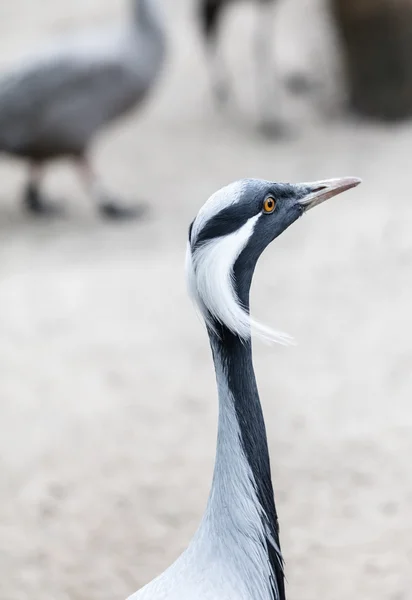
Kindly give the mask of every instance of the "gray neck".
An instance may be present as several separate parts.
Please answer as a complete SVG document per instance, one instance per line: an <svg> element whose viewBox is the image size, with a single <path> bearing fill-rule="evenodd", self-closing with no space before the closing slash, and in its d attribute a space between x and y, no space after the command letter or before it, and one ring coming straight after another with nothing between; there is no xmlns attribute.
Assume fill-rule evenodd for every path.
<svg viewBox="0 0 412 600"><path fill-rule="evenodd" d="M132 0L133 15L133 19L136 26L141 32L154 31L163 32L163 22L159 7L157 5L157 0Z"/></svg>
<svg viewBox="0 0 412 600"><path fill-rule="evenodd" d="M138 74L138 80L140 87L143 83L152 84L158 76L166 55L166 35L161 12L158 8L156 0L132 0L132 9L133 13L130 27L131 37L127 39L132 43L128 46L128 55L131 60L132 68L135 68Z"/></svg>
<svg viewBox="0 0 412 600"><path fill-rule="evenodd" d="M242 566L239 576L245 578L254 590L250 597L284 600L283 571L279 543L277 518L272 487L269 458L265 426L253 368L251 342L243 342L224 327L218 326L218 334L209 331L210 340L215 368L219 399L219 415L216 459L212 487L204 519L201 526L202 533L221 541L221 549L227 543L227 561L231 558ZM256 587L261 589L262 596L256 594Z"/></svg>

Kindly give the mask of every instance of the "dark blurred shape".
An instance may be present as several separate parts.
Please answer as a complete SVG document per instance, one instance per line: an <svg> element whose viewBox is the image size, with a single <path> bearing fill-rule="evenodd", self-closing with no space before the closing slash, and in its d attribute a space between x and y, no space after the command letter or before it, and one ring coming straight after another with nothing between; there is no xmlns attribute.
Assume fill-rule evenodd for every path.
<svg viewBox="0 0 412 600"><path fill-rule="evenodd" d="M211 74L212 91L215 99L219 104L223 104L227 102L229 95L229 91L228 78L223 66L221 58L218 54L218 34L222 17L222 12L230 0L198 0L198 16L202 35L205 43Z"/></svg>
<svg viewBox="0 0 412 600"><path fill-rule="evenodd" d="M308 94L312 92L316 87L315 82L311 79L304 73L300 72L293 72L285 77L284 79L286 87L290 92L298 96Z"/></svg>
<svg viewBox="0 0 412 600"><path fill-rule="evenodd" d="M253 43L253 51L255 55L255 62L256 78L255 85L258 108L259 131L267 137L277 138L289 133L289 129L282 115L283 111L278 91L282 83L271 55L273 34L273 7L277 4L277 0L255 0L258 12L258 20L255 31ZM230 78L223 57L220 52L219 43L222 17L229 5L236 4L236 0L197 0L198 6L198 18L207 53L207 58L213 95L218 105L222 106L229 104L231 93Z"/></svg>
<svg viewBox="0 0 412 600"><path fill-rule="evenodd" d="M341 37L344 60L346 64L351 109L362 115L383 120L399 120L412 116L412 0L331 0L332 11Z"/></svg>
<svg viewBox="0 0 412 600"><path fill-rule="evenodd" d="M0 151L25 159L29 162L30 174L24 197L25 208L33 214L48 215L57 211L44 200L41 189L44 167L47 162L60 158L70 158L75 161L84 185L103 216L113 219L136 217L142 215L143 207L124 207L107 192L94 171L88 157L90 146L95 137L110 123L135 108L147 97L158 77L165 55L165 35L161 15L156 7L156 0L131 0L131 17L126 23L107 27L90 29L56 41L55 45L47 47L32 55L0 77Z"/></svg>

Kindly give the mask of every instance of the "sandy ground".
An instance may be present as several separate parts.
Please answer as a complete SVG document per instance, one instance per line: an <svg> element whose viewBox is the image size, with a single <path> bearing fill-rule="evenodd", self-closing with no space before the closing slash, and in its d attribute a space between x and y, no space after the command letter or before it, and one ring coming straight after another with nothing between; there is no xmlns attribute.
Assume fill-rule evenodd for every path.
<svg viewBox="0 0 412 600"><path fill-rule="evenodd" d="M365 178L362 187L316 210L285 233L260 261L253 289L253 311L262 319L294 335L299 345L289 349L255 344L255 363L265 410L280 517L290 599L347 598L406 600L412 598L412 359L411 326L412 209L410 177L411 125L389 128L325 120L299 101L287 103L300 135L284 143L264 142L253 130L253 107L245 78L252 64L247 48L252 9L245 6L234 12L226 44L233 61L238 103L230 118L217 114L209 100L204 63L192 18L193 5L184 0L167 4L173 53L157 93L145 111L112 129L96 147L96 162L106 181L127 198L145 198L152 204L151 216L145 222L115 226L100 221L67 164L51 169L48 191L66 200L68 218L54 223L34 222L23 215L17 201L24 174L20 165L4 160L0 167L0 600L121 600L167 566L185 546L196 527L206 501L213 465L217 410L213 371L206 338L186 296L183 271L187 225L200 205L219 186L242 175L297 181L351 174ZM1 63L49 35L88 23L106 22L121 15L123 6L115 0L18 0L0 5ZM282 8L275 34L284 68L305 67L324 79L323 99L333 78L324 17L300 0Z"/></svg>

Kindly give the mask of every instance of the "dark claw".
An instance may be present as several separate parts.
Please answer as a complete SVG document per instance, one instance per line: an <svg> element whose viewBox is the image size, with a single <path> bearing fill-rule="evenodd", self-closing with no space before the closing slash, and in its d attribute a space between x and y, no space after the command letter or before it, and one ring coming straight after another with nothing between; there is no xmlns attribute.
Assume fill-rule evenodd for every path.
<svg viewBox="0 0 412 600"><path fill-rule="evenodd" d="M311 93L315 89L315 84L306 74L297 72L290 75L285 79L286 86L290 92L296 95L303 95Z"/></svg>
<svg viewBox="0 0 412 600"><path fill-rule="evenodd" d="M101 214L106 218L114 220L119 220L136 219L142 217L148 210L146 205L142 204L137 206L131 207L122 206L113 202L107 201L109 202L102 203L99 208Z"/></svg>
<svg viewBox="0 0 412 600"><path fill-rule="evenodd" d="M30 185L29 185L23 200L24 205L25 209L33 215L41 217L52 217L61 215L64 212L61 206L54 204L45 201L37 189Z"/></svg>
<svg viewBox="0 0 412 600"><path fill-rule="evenodd" d="M214 83L213 90L213 95L218 108L221 108L227 105L230 97L230 92L229 87L225 82Z"/></svg>
<svg viewBox="0 0 412 600"><path fill-rule="evenodd" d="M291 128L284 123L280 121L274 120L264 120L259 123L258 129L261 134L268 139L286 139L291 137L292 132Z"/></svg>

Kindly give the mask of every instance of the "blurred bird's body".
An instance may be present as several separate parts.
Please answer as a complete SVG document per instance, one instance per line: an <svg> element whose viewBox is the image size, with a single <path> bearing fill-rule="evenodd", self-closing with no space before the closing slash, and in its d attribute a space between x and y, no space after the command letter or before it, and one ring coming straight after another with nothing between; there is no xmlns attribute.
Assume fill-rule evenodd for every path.
<svg viewBox="0 0 412 600"><path fill-rule="evenodd" d="M119 217L125 212L104 193L91 169L87 157L89 147L95 136L111 122L139 105L151 90L158 77L165 55L165 36L161 18L155 7L155 0L133 0L132 20L121 25L86 31L57 39L19 63L0 77L0 151L20 157L30 162L31 175L25 198L27 207L40 212L47 206L41 200L39 188L40 171L46 161L64 157L74 159L80 167L83 179L105 214Z"/></svg>
<svg viewBox="0 0 412 600"><path fill-rule="evenodd" d="M128 600L285 600L283 560L280 547L278 519L272 485L270 464L264 420L252 360L251 327L262 337L285 343L287 339L284 334L275 333L249 317L249 293L255 267L261 254L269 244L308 210L326 200L359 184L359 179L344 178L313 183L287 184L251 179L235 182L213 194L200 210L190 227L186 259L186 270L190 294L205 322L213 357L219 402L218 432L214 474L207 507L198 529L186 550L169 569L133 595Z"/></svg>
<svg viewBox="0 0 412 600"><path fill-rule="evenodd" d="M279 0L253 0L256 10L256 23L254 27L253 44L255 71L255 79L252 86L256 91L256 95L258 114L258 123L261 133L270 137L276 137L283 134L289 127L286 117L282 97L282 87L286 84L289 90L294 93L306 92L311 85L304 74L297 73L292 75L284 82L279 75L276 65L272 55L275 10ZM220 40L222 33L222 22L225 14L232 5L237 4L239 0L197 0L198 6L198 16L206 50L212 90L214 96L219 105L229 104L231 95L230 77L224 59L220 50Z"/></svg>
<svg viewBox="0 0 412 600"><path fill-rule="evenodd" d="M254 44L256 79L254 83L258 103L259 121L259 127L264 135L277 135L283 131L284 125L280 112L281 108L279 93L280 82L275 73L275 66L272 60L271 54L273 31L273 9L278 0L255 0L258 20L255 27ZM199 20L206 47L208 63L213 94L219 104L225 104L229 102L230 90L229 76L220 49L221 23L224 14L230 5L235 4L237 0L198 0Z"/></svg>

